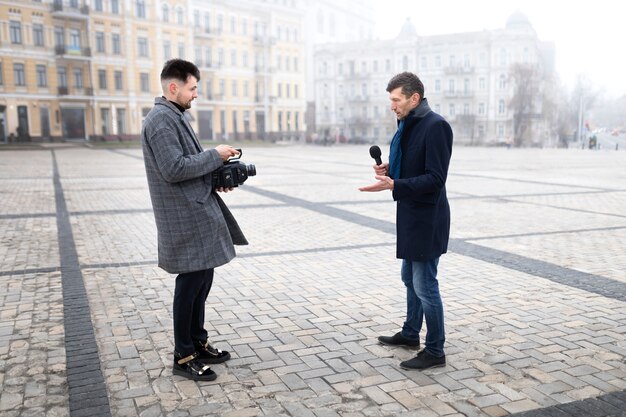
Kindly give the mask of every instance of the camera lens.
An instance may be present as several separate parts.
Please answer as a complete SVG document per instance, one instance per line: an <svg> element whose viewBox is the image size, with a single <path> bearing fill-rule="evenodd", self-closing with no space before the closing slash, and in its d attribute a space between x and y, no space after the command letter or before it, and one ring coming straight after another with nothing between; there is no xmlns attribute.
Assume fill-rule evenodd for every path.
<svg viewBox="0 0 626 417"><path fill-rule="evenodd" d="M246 166L248 176L255 176L256 174L256 170L255 165L251 164L247 165Z"/></svg>

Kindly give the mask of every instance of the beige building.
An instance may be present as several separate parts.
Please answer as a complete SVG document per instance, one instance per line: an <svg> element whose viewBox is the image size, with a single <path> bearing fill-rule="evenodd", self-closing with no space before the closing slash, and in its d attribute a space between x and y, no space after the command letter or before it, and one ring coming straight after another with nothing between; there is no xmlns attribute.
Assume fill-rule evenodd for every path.
<svg viewBox="0 0 626 417"><path fill-rule="evenodd" d="M279 1L243 0L238 2L190 0L43 0L30 2L0 1L0 142L61 139L120 140L139 137L142 119L152 106L155 96L161 95L159 74L165 60L178 57L197 62L201 72L199 96L190 112L192 123L201 138L227 141L238 138L291 139L302 137L304 129L305 95L303 29L304 3L300 0Z"/></svg>
<svg viewBox="0 0 626 417"><path fill-rule="evenodd" d="M396 39L323 45L316 48L315 59L316 128L319 136L338 141L384 142L390 140L396 129L395 117L390 110L386 85L392 76L403 71L418 73L425 86L425 95L432 109L444 116L452 124L456 143L478 144L483 143L512 143L515 138L523 138L526 144L542 143L549 140L551 133L549 115L542 98L549 89L553 74L554 49L551 44L540 41L526 16L516 12L508 20L504 28L498 30L435 36L418 36L415 27L407 20ZM521 98L515 85L521 85L523 91L529 94L522 106L518 104ZM528 69L531 75L525 74L520 68Z"/></svg>

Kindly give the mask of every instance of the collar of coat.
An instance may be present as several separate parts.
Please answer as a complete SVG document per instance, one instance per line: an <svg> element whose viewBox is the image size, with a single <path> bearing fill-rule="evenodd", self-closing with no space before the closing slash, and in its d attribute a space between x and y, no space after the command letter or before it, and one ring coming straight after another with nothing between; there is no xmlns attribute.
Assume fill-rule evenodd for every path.
<svg viewBox="0 0 626 417"><path fill-rule="evenodd" d="M413 124L418 122L422 119L428 114L432 111L430 107L426 98L423 98L418 106L409 112L405 119L408 124Z"/></svg>

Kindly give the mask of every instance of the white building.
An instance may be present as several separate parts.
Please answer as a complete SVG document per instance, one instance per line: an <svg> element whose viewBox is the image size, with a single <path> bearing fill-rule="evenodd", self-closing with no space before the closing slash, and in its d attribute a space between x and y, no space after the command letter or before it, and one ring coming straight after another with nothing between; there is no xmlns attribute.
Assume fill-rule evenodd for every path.
<svg viewBox="0 0 626 417"><path fill-rule="evenodd" d="M385 90L389 79L398 72L409 71L418 74L425 86L425 95L432 109L442 115L453 125L456 143L512 143L514 138L524 138L524 144L540 143L551 135L542 97L553 74L554 51L552 46L539 40L527 17L517 11L508 19L505 28L497 30L434 36L419 36L411 22L407 20L396 39L321 45L315 49L314 60L316 130L319 136L341 141L387 142L396 130L394 116L389 109L388 94ZM521 102L523 94L528 94L527 103Z"/></svg>

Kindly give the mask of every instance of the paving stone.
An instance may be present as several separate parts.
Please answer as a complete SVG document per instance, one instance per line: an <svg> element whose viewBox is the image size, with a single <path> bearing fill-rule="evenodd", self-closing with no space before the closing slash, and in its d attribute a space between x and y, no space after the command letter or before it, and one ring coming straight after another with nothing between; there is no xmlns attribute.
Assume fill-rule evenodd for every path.
<svg viewBox="0 0 626 417"><path fill-rule="evenodd" d="M394 251L395 207L388 193L363 194L356 191L371 168L366 146L326 147L250 147L250 158L264 171L234 192L222 195L250 240L231 263L217 269L206 312L208 336L216 346L231 351L233 360L213 367L220 376L215 382L194 382L171 376L173 342L171 306L175 278L156 267L156 234L140 149L111 150L74 148L20 152L0 150L0 355L6 358L0 371L0 407L3 415L39 415L46 399L46 414L63 416L112 412L116 417L146 415L188 416L193 415L414 416L498 416L511 412L563 416L564 410L588 417L625 409L626 372L624 368L626 321L623 304L626 299L626 221L623 215L626 192L616 179L626 163L624 152L591 153L569 150L516 150L456 148L447 185L453 218L450 250L440 261L440 281L446 312L448 367L422 372L400 370L398 363L415 355L415 351L378 345L377 335L397 332L404 320L404 292ZM59 238L58 220L66 213L74 243ZM81 271L84 295L66 281L68 272ZM70 396L83 402L84 408L70 407ZM76 251L72 268L67 267L68 251ZM63 200L66 209L57 213L57 202ZM94 383L99 374L105 378L96 389Z"/></svg>

